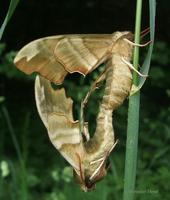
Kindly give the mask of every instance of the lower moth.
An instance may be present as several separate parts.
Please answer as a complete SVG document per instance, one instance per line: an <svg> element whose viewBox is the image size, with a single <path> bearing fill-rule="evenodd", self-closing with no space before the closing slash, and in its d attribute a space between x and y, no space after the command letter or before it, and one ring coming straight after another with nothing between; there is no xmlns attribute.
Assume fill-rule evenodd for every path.
<svg viewBox="0 0 170 200"><path fill-rule="evenodd" d="M133 33L126 31L124 32L114 32L113 34L69 35L53 36L39 39L32 42L23 47L18 53L14 60L15 65L21 70L27 74L37 72L41 75L36 77L35 88L36 103L39 114L48 132L49 137L53 145L70 164L74 170L74 175L80 186L85 191L89 191L95 187L96 182L102 179L107 173L106 161L116 144L112 122L112 114L115 109L120 106L129 94L132 83L132 74L131 70L132 66L129 62L131 60L134 43L133 44ZM85 142L80 131L80 122L73 119L72 110L73 101L65 95L65 89L55 90L51 87L50 81L57 84L62 84L67 74L77 72L85 76L98 67L101 63L105 63L106 69L95 83L89 94L93 91L96 86L95 84L105 79L106 83L103 98L101 102L97 119L96 129L93 137L89 139L88 126L86 122L82 124L84 132L87 139Z"/></svg>

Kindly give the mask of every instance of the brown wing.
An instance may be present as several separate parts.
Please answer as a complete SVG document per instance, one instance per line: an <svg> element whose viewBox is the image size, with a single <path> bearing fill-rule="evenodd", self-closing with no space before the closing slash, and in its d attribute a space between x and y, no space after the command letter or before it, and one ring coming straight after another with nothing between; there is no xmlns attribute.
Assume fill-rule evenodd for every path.
<svg viewBox="0 0 170 200"><path fill-rule="evenodd" d="M79 156L83 157L84 153L84 148L83 144L82 137L79 130L79 122L74 120L72 114L72 105L73 103L71 99L66 97L64 89L54 90L51 86L50 82L42 77L37 76L35 83L35 91L36 103L39 114L42 120L48 131L49 138L56 149L58 149L65 159L73 166L78 174L79 168L79 161L77 157L77 153L82 154Z"/></svg>
<svg viewBox="0 0 170 200"><path fill-rule="evenodd" d="M48 116L52 113L57 113L61 115L61 114L67 116L67 117L70 121L74 121L72 112L73 102L71 98L67 98L65 92L64 88L56 90L53 89L49 81L46 79L40 76L37 76L35 82L35 93L36 105L38 110L39 116L40 114L41 119L46 127L47 129L48 127Z"/></svg>
<svg viewBox="0 0 170 200"><path fill-rule="evenodd" d="M14 63L19 69L27 74L32 74L33 72L37 72L42 75L42 76L55 83L60 84L64 79L68 72L64 69L63 65L58 62L54 55L54 50L56 46L56 44L60 41L61 37L62 36L57 36L55 37L48 37L36 40L31 42L25 46L19 51L14 60Z"/></svg>
<svg viewBox="0 0 170 200"><path fill-rule="evenodd" d="M89 72L93 70L100 64L106 60L108 56L108 53L112 44L112 35L102 34L94 34L90 35L71 35L67 37L64 37L56 46L54 53L56 56L57 60L65 66L65 69L71 73L76 72L78 72L84 75L88 74Z"/></svg>
<svg viewBox="0 0 170 200"><path fill-rule="evenodd" d="M22 71L28 74L35 72L37 72L51 81L58 84L61 84L68 73L78 72L84 75L88 74L88 73L96 68L96 67L107 59L109 50L112 45L112 34L94 34L86 35L69 35L53 36L40 39L34 41L28 44L21 49L18 53L14 60L15 65Z"/></svg>
<svg viewBox="0 0 170 200"><path fill-rule="evenodd" d="M79 176L79 158L78 160L77 153L83 159L85 155L85 151L81 134L80 135L79 124L77 121L71 121L66 117L68 116L60 115L55 113L51 113L48 117L48 134L51 141L57 150L58 149L61 154L71 165L76 171Z"/></svg>

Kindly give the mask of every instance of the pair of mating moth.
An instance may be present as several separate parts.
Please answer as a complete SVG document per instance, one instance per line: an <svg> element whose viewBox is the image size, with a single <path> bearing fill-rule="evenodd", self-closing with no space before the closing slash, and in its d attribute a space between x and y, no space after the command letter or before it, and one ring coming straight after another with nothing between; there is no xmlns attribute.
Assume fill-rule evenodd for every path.
<svg viewBox="0 0 170 200"><path fill-rule="evenodd" d="M128 96L131 89L132 81L132 70L133 66L130 63L134 44L132 41L134 35L130 32L115 32L112 34L100 34L78 35L64 35L47 37L33 41L22 48L18 53L14 60L15 65L22 71L28 74L35 72L39 73L36 78L35 83L35 89L36 105L40 116L48 132L49 137L53 145L70 164L73 167L74 175L83 190L88 191L95 187L95 183L103 178L106 174L107 170L106 161L109 155L116 144L112 122L112 112L123 103L124 99ZM97 68L101 63L105 63L105 70L94 83L82 104L82 110L90 95L101 81L106 80L103 98L100 104L95 133L92 138L89 137L88 128L88 123L83 121L82 125L73 119L73 102L71 98L66 97L65 90L63 89L54 90L51 85L51 82L58 84L62 84L67 74L77 72L85 76ZM83 139L82 134L85 135L86 140Z"/></svg>

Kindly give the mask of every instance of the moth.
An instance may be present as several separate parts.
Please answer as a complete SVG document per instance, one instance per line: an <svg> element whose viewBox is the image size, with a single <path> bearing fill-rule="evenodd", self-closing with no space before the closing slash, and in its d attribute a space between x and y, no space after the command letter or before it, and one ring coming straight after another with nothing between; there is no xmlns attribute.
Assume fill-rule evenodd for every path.
<svg viewBox="0 0 170 200"><path fill-rule="evenodd" d="M112 114L116 108L120 106L129 94L132 83L132 71L133 67L130 63L134 44L133 42L133 33L127 31L123 32L115 32L112 34L98 34L76 35L64 35L47 37L36 40L23 47L18 53L14 60L15 65L22 71L28 74L37 72L41 75L36 77L35 88L36 103L39 114L48 132L49 137L53 145L70 164L74 170L74 175L80 186L85 191L91 191L95 186L96 182L100 180L106 175L107 171L106 161L116 144L112 122ZM100 105L99 112L96 121L97 123L95 133L91 139L88 132L88 123L76 121L73 118L72 110L73 102L70 98L66 96L64 89L54 90L49 82L57 84L62 84L67 74L77 72L85 76L98 67L101 63L105 63L105 70L94 83L91 88L86 97L82 103L82 113L90 95L101 81L106 80L104 95ZM84 141L79 127L83 128L83 133L86 137L86 141Z"/></svg>

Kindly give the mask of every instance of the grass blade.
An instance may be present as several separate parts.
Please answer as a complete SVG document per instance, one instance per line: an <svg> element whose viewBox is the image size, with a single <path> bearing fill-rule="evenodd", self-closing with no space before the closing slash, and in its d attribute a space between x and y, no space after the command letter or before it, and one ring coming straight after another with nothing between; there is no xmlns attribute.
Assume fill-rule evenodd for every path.
<svg viewBox="0 0 170 200"><path fill-rule="evenodd" d="M19 0L11 0L10 3L8 11L3 23L0 29L0 41L2 37L2 36L7 24L12 16L19 2Z"/></svg>
<svg viewBox="0 0 170 200"><path fill-rule="evenodd" d="M13 142L17 155L20 165L21 170L20 175L21 173L21 188L20 188L22 196L22 200L26 200L28 199L27 182L27 177L26 168L23 157L21 153L21 150L16 137L14 129L12 125L11 119L8 111L6 107L4 106L2 106L2 111L7 124L7 126L9 130L9 132Z"/></svg>

